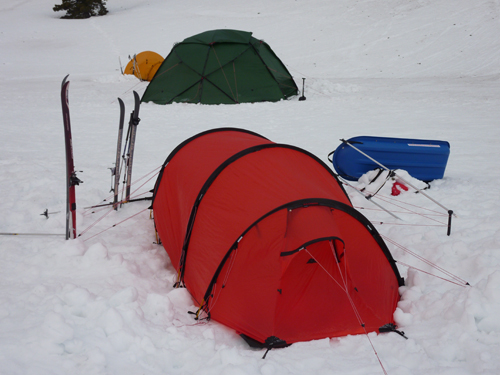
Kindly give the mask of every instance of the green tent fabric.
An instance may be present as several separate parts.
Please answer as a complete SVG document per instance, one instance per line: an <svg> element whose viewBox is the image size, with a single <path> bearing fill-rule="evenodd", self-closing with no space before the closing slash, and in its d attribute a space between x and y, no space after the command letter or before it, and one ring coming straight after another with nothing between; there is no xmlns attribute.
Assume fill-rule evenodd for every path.
<svg viewBox="0 0 500 375"><path fill-rule="evenodd" d="M278 101L298 94L298 89L289 72L280 60L266 43L253 37L251 32L224 29L209 31L190 37L175 45L158 70L148 86L142 98L142 102L153 102L159 104L169 104L174 102L212 104L229 104L249 102Z"/></svg>

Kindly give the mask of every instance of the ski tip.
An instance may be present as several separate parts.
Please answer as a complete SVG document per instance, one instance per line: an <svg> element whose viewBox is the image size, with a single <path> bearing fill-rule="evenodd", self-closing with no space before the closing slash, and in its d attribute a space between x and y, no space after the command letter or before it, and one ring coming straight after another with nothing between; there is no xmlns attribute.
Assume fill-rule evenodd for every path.
<svg viewBox="0 0 500 375"><path fill-rule="evenodd" d="M139 119L140 118L138 118L141 101L139 94L135 91L133 91L134 97L135 106L134 113L134 117L138 120L137 122L138 124Z"/></svg>
<svg viewBox="0 0 500 375"><path fill-rule="evenodd" d="M68 77L69 77L69 74L67 74L64 78L62 82L61 87L63 87L66 82Z"/></svg>
<svg viewBox="0 0 500 375"><path fill-rule="evenodd" d="M125 105L122 99L118 97L117 99L119 103L121 113L122 111L123 113L125 109Z"/></svg>

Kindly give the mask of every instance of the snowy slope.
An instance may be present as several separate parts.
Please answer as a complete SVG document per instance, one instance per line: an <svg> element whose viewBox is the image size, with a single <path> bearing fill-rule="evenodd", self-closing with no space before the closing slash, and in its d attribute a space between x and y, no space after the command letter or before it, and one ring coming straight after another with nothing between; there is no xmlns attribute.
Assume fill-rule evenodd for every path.
<svg viewBox="0 0 500 375"><path fill-rule="evenodd" d="M374 349L388 374L496 374L500 372L500 225L498 196L500 183L500 38L500 2L496 0L363 0L187 1L135 0L108 1L109 15L85 20L61 20L52 10L55 0L0 1L0 110L3 130L0 139L0 233L52 233L56 236L0 236L0 374L8 374L371 374L384 373ZM156 244L147 202L130 204L116 212L84 209L107 198L116 143L119 96L131 111L133 89L142 95L146 84L120 74L120 62L125 65L129 55L149 49L166 56L174 43L197 33L216 28L246 29L269 44L294 76L299 87L306 77L306 101L218 106L144 104L141 108L133 175L138 195L152 188L155 180L152 173L179 143L198 132L215 127L240 127L255 131L276 142L294 144L325 160L328 153L339 145L339 139L362 135L439 139L450 141L451 153L444 179L433 182L428 194L457 213L450 238L436 221L416 215L400 214L405 222L398 222L350 190L353 203L374 223L383 235L471 283L466 288L400 265L407 282L394 318L410 339L406 340L395 334L363 335L295 344L285 349L271 351L263 361L263 352L250 349L233 331L213 322L198 325L186 311L196 308L185 290L173 290L174 270L163 248ZM60 82L70 73L70 106L76 167L83 182L77 189L79 240L64 241L64 144L60 102ZM394 258L436 275L444 276L391 244ZM403 193L398 200L441 213L442 209L420 195ZM53 213L49 219L39 215L47 208ZM386 207L401 211L385 201L378 201Z"/></svg>

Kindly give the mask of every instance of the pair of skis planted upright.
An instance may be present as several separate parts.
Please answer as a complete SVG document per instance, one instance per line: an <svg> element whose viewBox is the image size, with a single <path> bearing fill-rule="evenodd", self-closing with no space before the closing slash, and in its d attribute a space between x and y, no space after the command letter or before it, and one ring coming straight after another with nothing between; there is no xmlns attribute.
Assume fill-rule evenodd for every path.
<svg viewBox="0 0 500 375"><path fill-rule="evenodd" d="M61 91L61 99L64 129L66 158L66 191L67 195L66 202L66 239L73 239L77 237L76 224L76 201L75 186L83 182L77 178L74 166L72 139L68 97L69 87L68 75L62 80ZM135 108L130 117L129 126L122 158L126 169L123 183L125 187L125 198L121 200L122 203L129 200L132 171L132 167L137 127L140 121L139 116L140 99L138 94L134 91ZM121 147L122 143L125 107L122 100L118 98L120 106L120 118L115 169L112 170L115 179L113 188L114 192L114 200L113 205L116 210L118 206L119 182L121 173L120 162Z"/></svg>
<svg viewBox="0 0 500 375"><path fill-rule="evenodd" d="M66 239L72 239L76 238L76 203L75 186L80 184L82 181L77 178L74 166L72 140L70 119L68 94L69 90L69 81L67 81L68 75L62 80L61 91L61 98L63 118L65 142L66 160L66 190L67 194L66 205Z"/></svg>
<svg viewBox="0 0 500 375"><path fill-rule="evenodd" d="M137 127L140 121L139 117L140 99L138 94L134 90L134 109L130 116L129 125L122 155L122 142L124 125L125 107L123 102L119 97L118 99L120 107L120 116L115 166L112 170L112 175L114 175L114 184L112 188L114 195L113 207L117 211L119 200L119 188L121 173L121 166L125 166L125 171L123 183L124 186L125 196L121 201L122 204L130 199L130 190L135 142Z"/></svg>

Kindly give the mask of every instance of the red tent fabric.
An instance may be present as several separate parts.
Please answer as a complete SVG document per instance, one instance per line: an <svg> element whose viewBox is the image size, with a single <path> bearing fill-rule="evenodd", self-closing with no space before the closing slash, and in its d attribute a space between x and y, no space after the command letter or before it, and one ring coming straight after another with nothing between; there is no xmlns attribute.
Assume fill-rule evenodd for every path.
<svg viewBox="0 0 500 375"><path fill-rule="evenodd" d="M398 287L403 283L391 254L377 232L364 216L355 210L335 174L319 159L305 150L289 145L277 144L253 132L232 128L220 128L198 134L179 145L167 158L155 186L153 205L156 230L179 276L179 283L187 288L204 314L236 330L250 343L267 347L284 346L295 342L376 331L384 325L394 323L393 314L399 299Z"/></svg>

